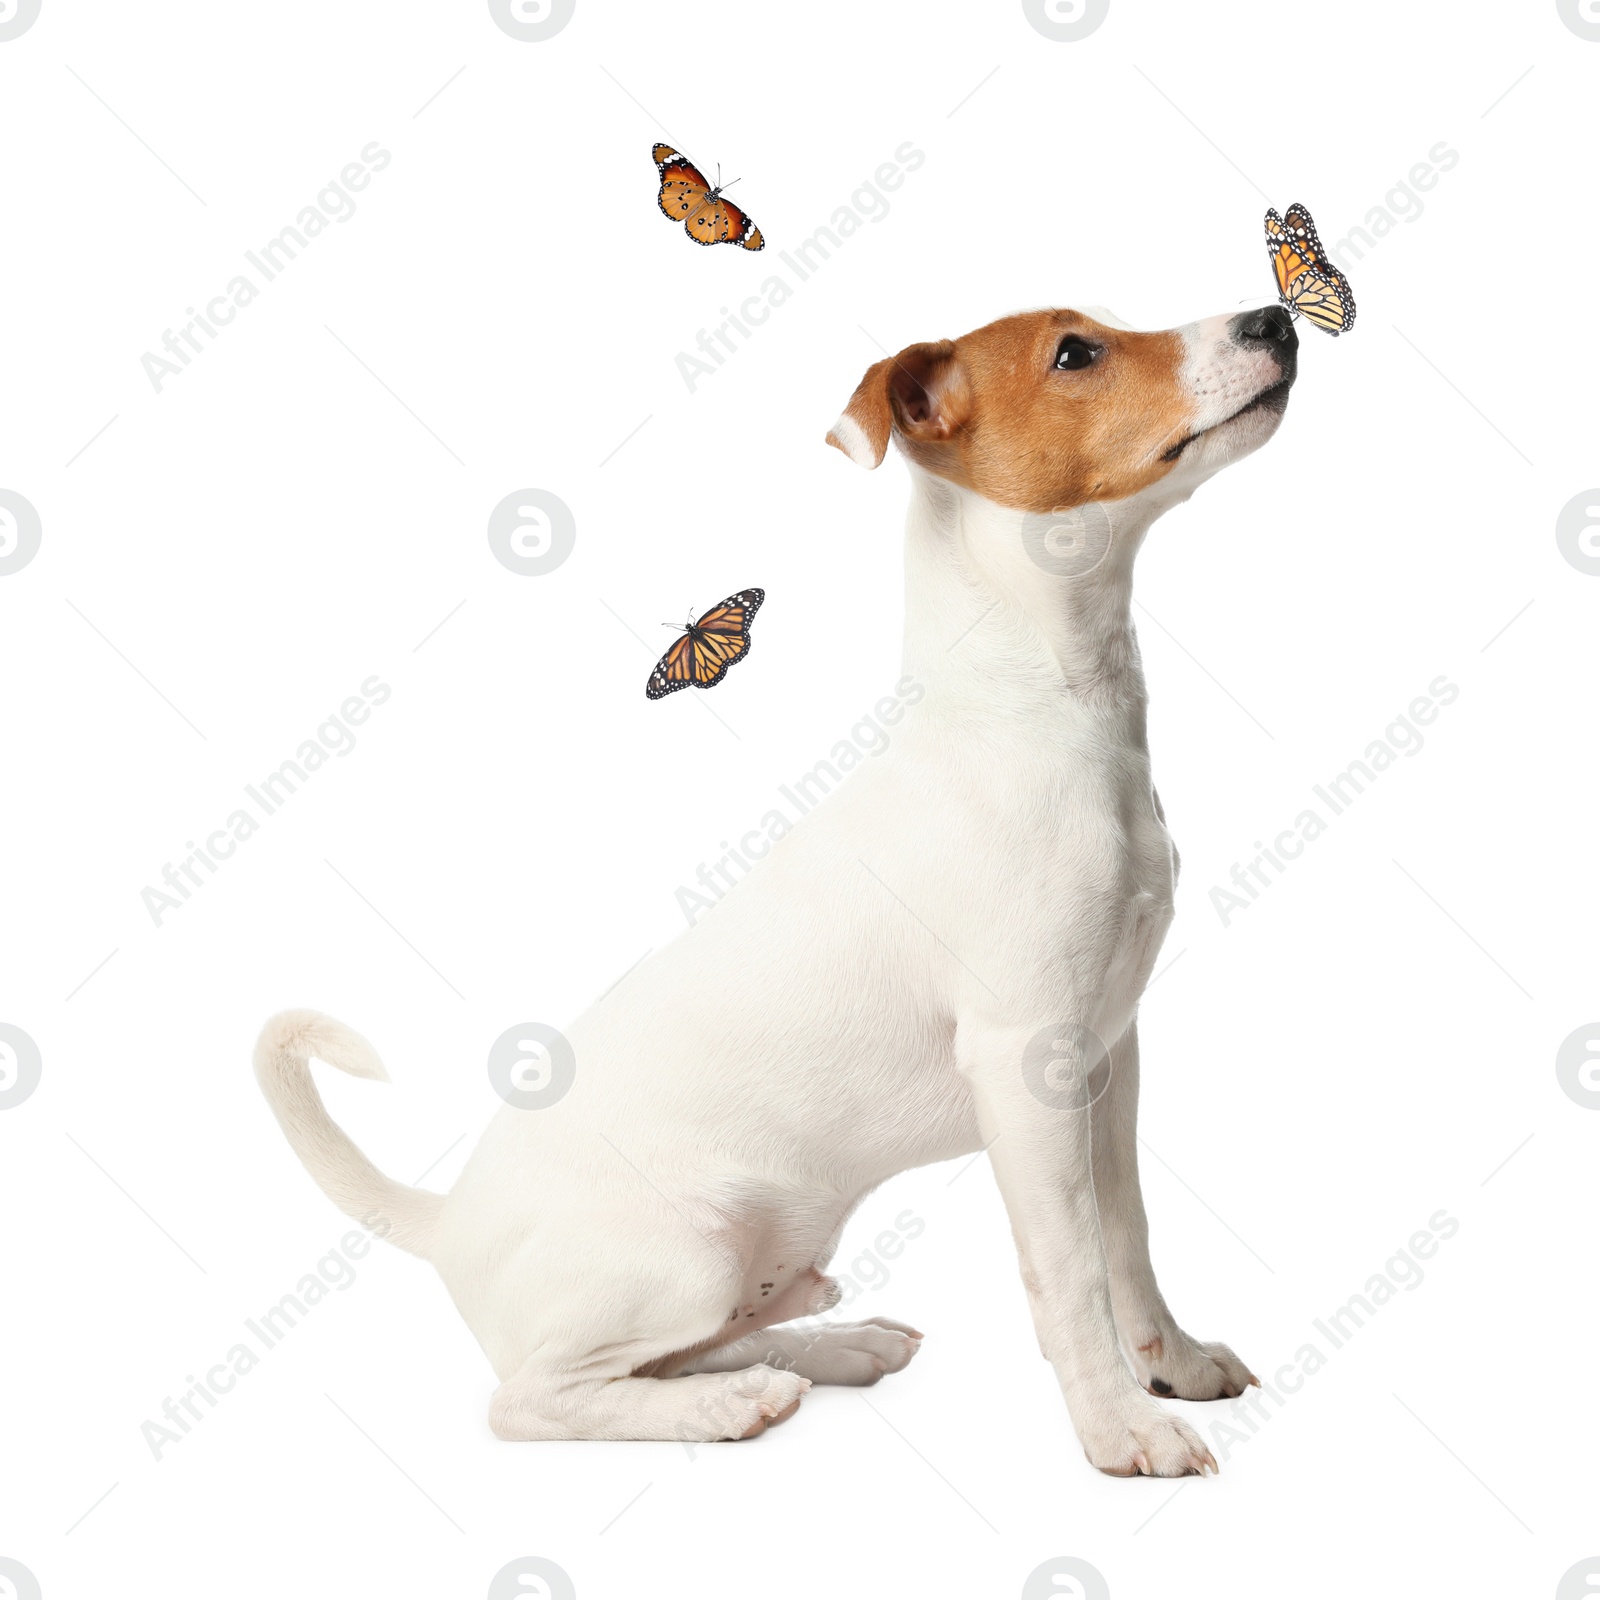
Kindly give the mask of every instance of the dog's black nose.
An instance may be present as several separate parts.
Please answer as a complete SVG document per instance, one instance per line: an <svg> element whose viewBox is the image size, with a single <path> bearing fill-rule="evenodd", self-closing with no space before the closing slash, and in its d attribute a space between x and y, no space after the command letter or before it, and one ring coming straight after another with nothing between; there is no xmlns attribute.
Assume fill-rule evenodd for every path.
<svg viewBox="0 0 1600 1600"><path fill-rule="evenodd" d="M1297 347L1298 339L1289 313L1279 305L1269 305L1234 317L1229 326L1230 336L1234 342L1246 345L1264 344L1292 350Z"/></svg>

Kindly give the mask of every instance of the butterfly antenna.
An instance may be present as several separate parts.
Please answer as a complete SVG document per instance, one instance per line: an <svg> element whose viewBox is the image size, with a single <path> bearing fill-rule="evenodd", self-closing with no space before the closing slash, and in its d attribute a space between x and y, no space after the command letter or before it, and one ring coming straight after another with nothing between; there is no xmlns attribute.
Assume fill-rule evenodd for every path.
<svg viewBox="0 0 1600 1600"><path fill-rule="evenodd" d="M725 184L719 184L719 192L725 191L726 188L732 186L742 180L738 178L730 180Z"/></svg>

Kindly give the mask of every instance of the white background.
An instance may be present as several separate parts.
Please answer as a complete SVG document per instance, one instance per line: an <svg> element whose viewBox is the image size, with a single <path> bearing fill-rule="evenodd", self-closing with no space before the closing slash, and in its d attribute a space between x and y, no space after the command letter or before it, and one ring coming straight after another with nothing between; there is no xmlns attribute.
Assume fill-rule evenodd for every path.
<svg viewBox="0 0 1600 1600"><path fill-rule="evenodd" d="M665 7L593 0L542 44L497 27L485 4L151 8L47 1L35 26L0 47L4 171L2 486L37 508L44 542L25 569L0 579L0 1018L37 1042L44 1076L30 1099L0 1115L0 1551L35 1574L46 1600L97 1594L476 1596L515 1557L556 1562L580 1595L1011 1595L1058 1556L1091 1563L1115 1597L1555 1594L1562 1573L1595 1554L1594 1165L1600 1115L1561 1092L1555 1052L1597 1013L1592 905L1594 577L1561 557L1554 522L1595 481L1593 107L1600 48L1565 26L1554 3L1285 8L1122 0L1089 39L1056 43L1014 4ZM1430 1262L1269 1421L1223 1450L1227 1405L1176 1405L1227 1456L1220 1478L1178 1484L1098 1476L1084 1463L1049 1368L1038 1358L1009 1234L985 1161L911 1173L865 1203L837 1265L910 1210L926 1225L844 1315L887 1313L927 1334L918 1360L866 1392L823 1388L759 1442L688 1453L680 1445L500 1445L484 1421L491 1372L424 1265L382 1247L158 1462L140 1435L187 1376L220 1360L350 1225L307 1180L260 1099L248 1053L262 1019L285 1004L326 1009L384 1054L397 1087L327 1083L333 1113L387 1172L445 1187L498 1102L484 1070L489 1043L517 1022L570 1018L684 921L674 897L898 678L903 470L864 474L821 441L878 346L952 335L1024 305L1101 302L1148 328L1269 299L1264 204L1311 205L1327 241L1348 234L1441 140L1460 155L1411 219L1348 262L1360 319L1337 343L1302 325L1302 375L1279 437L1155 528L1140 564L1138 620L1166 815L1184 858L1178 918L1143 1013L1145 1185L1167 1298L1189 1330L1230 1343L1269 1377L1438 1210L1460 1223ZM393 688L349 755L329 763L157 928L139 898L363 680ZM330 227L158 395L139 361L375 139L393 156ZM1444 674L1460 697L1268 892L1224 927L1207 896ZM769 591L751 656L715 693L645 702L660 626L747 584ZM663 138L741 180L766 252L695 248L656 212L649 144ZM557 572L521 578L497 563L484 532L491 507L520 487L557 493L573 509L576 552ZM824 266L797 288L780 251L818 228L910 140L926 160ZM674 365L721 312L781 272L794 291L692 394Z"/></svg>

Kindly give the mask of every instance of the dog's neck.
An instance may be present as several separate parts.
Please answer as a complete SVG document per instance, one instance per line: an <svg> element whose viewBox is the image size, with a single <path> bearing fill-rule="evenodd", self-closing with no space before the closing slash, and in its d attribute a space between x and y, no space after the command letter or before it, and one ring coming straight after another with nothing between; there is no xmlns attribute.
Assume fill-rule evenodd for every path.
<svg viewBox="0 0 1600 1600"><path fill-rule="evenodd" d="M968 712L979 718L1026 716L1133 719L1143 744L1144 680L1131 614L1132 568L1144 532L1169 501L1123 501L1103 508L1107 517L1091 519L1090 532L1109 523L1109 548L1064 562L1054 559L1024 515L912 466L913 492L907 527L907 608L904 667L950 715Z"/></svg>

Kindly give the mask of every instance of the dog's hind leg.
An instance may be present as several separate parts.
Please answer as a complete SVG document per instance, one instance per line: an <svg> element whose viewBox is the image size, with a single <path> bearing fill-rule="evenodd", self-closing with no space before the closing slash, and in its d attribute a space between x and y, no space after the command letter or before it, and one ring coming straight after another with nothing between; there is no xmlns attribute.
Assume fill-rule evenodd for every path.
<svg viewBox="0 0 1600 1600"><path fill-rule="evenodd" d="M1177 1324L1159 1289L1149 1255L1148 1226L1139 1183L1137 1156L1136 1117L1139 1082L1139 1052L1134 1024L1111 1049L1111 1071L1105 1091L1094 1103L1092 1129L1094 1186L1108 1266L1112 1306L1119 1339L1142 1384L1153 1394L1195 1401L1236 1397L1257 1380L1226 1344L1196 1341Z"/></svg>
<svg viewBox="0 0 1600 1600"><path fill-rule="evenodd" d="M696 1357L686 1370L695 1373L728 1372L755 1362L796 1373L814 1383L869 1387L885 1374L902 1370L918 1352L922 1336L917 1330L884 1317L861 1322L816 1324L809 1327L796 1324L771 1327Z"/></svg>
<svg viewBox="0 0 1600 1600"><path fill-rule="evenodd" d="M694 1371L695 1357L739 1337L733 1324L746 1271L738 1225L718 1231L714 1220L643 1199L614 1215L586 1218L593 1232L581 1237L575 1214L558 1217L563 1252L554 1255L548 1238L536 1232L499 1264L476 1329L503 1381L489 1404L489 1425L500 1439L677 1441L694 1444L751 1437L791 1414L811 1384L801 1373L761 1364L760 1354L745 1355L734 1370Z"/></svg>
<svg viewBox="0 0 1600 1600"><path fill-rule="evenodd" d="M577 1372L553 1372L532 1358L495 1393L489 1411L490 1428L503 1440L594 1440L677 1441L691 1444L751 1438L792 1414L812 1382L797 1373L763 1365L747 1365L737 1371L666 1378L625 1376L608 1378Z"/></svg>

